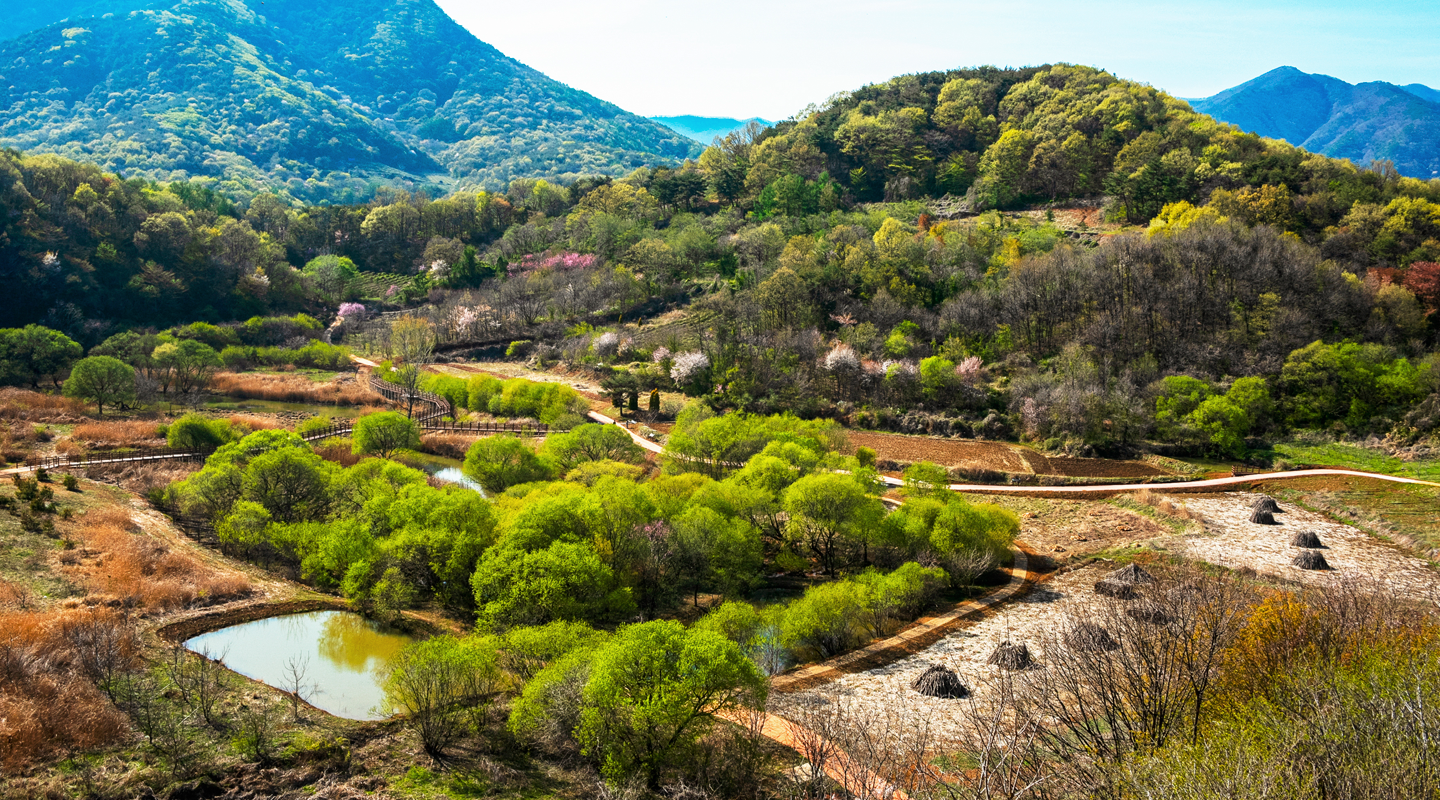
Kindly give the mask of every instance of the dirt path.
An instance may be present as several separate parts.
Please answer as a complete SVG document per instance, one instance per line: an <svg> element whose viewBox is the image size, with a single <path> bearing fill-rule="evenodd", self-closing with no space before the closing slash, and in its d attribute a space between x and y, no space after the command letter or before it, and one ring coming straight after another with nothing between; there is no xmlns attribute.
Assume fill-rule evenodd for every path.
<svg viewBox="0 0 1440 800"><path fill-rule="evenodd" d="M1033 486L1014 486L953 484L948 487L951 491L978 494L1018 495L1078 499L1102 498L1144 490L1172 493L1221 491L1262 483L1293 480L1321 476L1340 476L1359 477L1407 484L1440 487L1440 483L1408 478L1342 469L1311 469L1192 481L1157 484L1133 484L1077 485L1053 487ZM886 477L886 482L892 485L903 485L902 481Z"/></svg>
<svg viewBox="0 0 1440 800"><path fill-rule="evenodd" d="M762 735L801 754L820 752L825 754L823 766L825 773L845 789L849 795L864 800L908 800L908 795L879 775L849 759L839 747L825 741L823 737L789 720L774 714L764 713L758 721L758 729ZM741 714L721 714L720 717L743 727L753 728L757 721Z"/></svg>

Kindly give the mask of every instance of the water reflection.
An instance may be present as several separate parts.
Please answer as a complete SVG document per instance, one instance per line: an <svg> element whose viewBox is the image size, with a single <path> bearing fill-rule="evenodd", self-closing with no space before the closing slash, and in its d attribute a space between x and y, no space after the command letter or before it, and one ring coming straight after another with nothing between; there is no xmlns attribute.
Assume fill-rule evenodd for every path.
<svg viewBox="0 0 1440 800"><path fill-rule="evenodd" d="M460 485L478 492L483 496L487 496L482 486L466 475L457 467L449 467L432 472L435 478L445 482Z"/></svg>
<svg viewBox="0 0 1440 800"><path fill-rule="evenodd" d="M412 640L351 612L319 611L271 618L242 624L194 637L184 643L187 648L196 652L204 651L221 658L230 669L273 686L286 689L286 666L304 660L309 665L305 683L315 685L317 691L301 694L310 704L343 718L368 720L384 718L382 685L395 655Z"/></svg>

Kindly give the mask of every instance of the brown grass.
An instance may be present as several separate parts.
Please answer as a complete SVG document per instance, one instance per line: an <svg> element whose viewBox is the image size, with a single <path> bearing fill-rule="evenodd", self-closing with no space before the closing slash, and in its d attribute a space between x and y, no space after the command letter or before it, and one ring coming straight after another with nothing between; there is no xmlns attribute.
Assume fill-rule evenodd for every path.
<svg viewBox="0 0 1440 800"><path fill-rule="evenodd" d="M64 568L91 593L120 599L125 606L138 606L150 611L163 611L209 604L250 594L250 582L239 576L219 573L188 555L170 550L163 542L142 532L123 508L110 507L88 511L80 521L76 535L79 557Z"/></svg>
<svg viewBox="0 0 1440 800"><path fill-rule="evenodd" d="M128 730L125 718L82 673L78 658L66 631L82 625L123 626L128 623L110 610L88 610L73 612L0 612L0 721L0 770L13 773L32 763L70 751L91 749L121 737Z"/></svg>
<svg viewBox="0 0 1440 800"><path fill-rule="evenodd" d="M340 405L352 405L383 404L383 398L353 380L318 383L303 375L281 375L265 373L218 373L211 384L212 391L226 396L274 401Z"/></svg>
<svg viewBox="0 0 1440 800"><path fill-rule="evenodd" d="M57 395L45 394L16 388L2 388L0 392L0 419L55 422L68 422L86 415L86 406L77 400Z"/></svg>
<svg viewBox="0 0 1440 800"><path fill-rule="evenodd" d="M327 444L317 444L313 446L314 452L322 458L344 467L356 466L363 458L360 454L354 453L350 445L343 443L329 443Z"/></svg>
<svg viewBox="0 0 1440 800"><path fill-rule="evenodd" d="M281 428L280 424L276 419L250 414L234 414L229 416L228 420L232 426L248 428L250 431L269 430Z"/></svg>
<svg viewBox="0 0 1440 800"><path fill-rule="evenodd" d="M1193 521L1203 521L1203 515L1193 511L1183 504L1177 504L1169 498L1158 494L1146 488L1133 493L1132 497L1135 502L1153 508L1161 514L1182 520Z"/></svg>
<svg viewBox="0 0 1440 800"><path fill-rule="evenodd" d="M147 496L154 490L161 490L173 483L187 478L202 467L202 463L189 461L161 461L85 466L84 475L92 480L100 480L118 485L138 495Z"/></svg>
<svg viewBox="0 0 1440 800"><path fill-rule="evenodd" d="M428 433L421 436L422 448L423 452L450 458L464 459L470 447L478 437L447 433Z"/></svg>
<svg viewBox="0 0 1440 800"><path fill-rule="evenodd" d="M33 590L24 585L0 580L0 609L9 610L29 610L35 607L37 603L37 599Z"/></svg>
<svg viewBox="0 0 1440 800"><path fill-rule="evenodd" d="M136 447L144 445L156 445L164 440L158 433L159 423L155 421L139 420L115 420L113 421L96 421L79 424L74 427L71 438L91 445L103 447Z"/></svg>

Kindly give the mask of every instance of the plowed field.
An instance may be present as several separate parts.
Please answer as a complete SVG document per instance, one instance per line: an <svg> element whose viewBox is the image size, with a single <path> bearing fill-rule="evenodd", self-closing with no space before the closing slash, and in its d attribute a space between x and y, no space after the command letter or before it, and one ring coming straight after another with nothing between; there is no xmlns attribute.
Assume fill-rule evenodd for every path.
<svg viewBox="0 0 1440 800"><path fill-rule="evenodd" d="M929 461L943 466L1076 477L1107 477L1140 478L1171 474L1165 470L1143 462L1057 457L1049 457L1028 448L994 442L914 436L849 430L847 435L852 445L873 448L880 459L909 462Z"/></svg>

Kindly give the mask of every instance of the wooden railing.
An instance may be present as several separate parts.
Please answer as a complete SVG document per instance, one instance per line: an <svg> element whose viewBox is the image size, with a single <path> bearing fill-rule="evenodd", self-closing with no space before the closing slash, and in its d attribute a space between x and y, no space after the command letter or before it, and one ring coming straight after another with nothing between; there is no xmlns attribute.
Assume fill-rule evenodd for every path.
<svg viewBox="0 0 1440 800"><path fill-rule="evenodd" d="M473 433L510 433L528 436L546 436L551 430L550 426L542 423L516 422L508 422L493 420L470 422L454 422L441 419L422 423L420 427L428 431Z"/></svg>
<svg viewBox="0 0 1440 800"><path fill-rule="evenodd" d="M54 455L43 458L36 466L46 469L67 466L91 464L103 464L171 460L203 459L214 452L214 449L163 448L156 450L97 450L78 455Z"/></svg>
<svg viewBox="0 0 1440 800"><path fill-rule="evenodd" d="M454 417L454 407L447 398L431 392L418 389L412 394L404 388L371 376L370 387L394 404L408 404L413 401L429 408L413 417L421 430L484 433L506 433L524 436L547 436L551 426L541 423L487 421L460 423L446 421L444 417ZM191 449L183 448L165 448L156 450L98 450L79 455L54 455L46 457L29 466L46 469L73 466L173 460L203 460L215 452L214 448ZM308 443L353 434L354 420L335 421L327 427L308 431L300 436Z"/></svg>
<svg viewBox="0 0 1440 800"><path fill-rule="evenodd" d="M431 405L431 410L416 417L417 421L448 416L454 417L455 411L451 402L443 396L417 388L413 393L405 388L371 375L370 388L395 404L407 404L415 402Z"/></svg>

